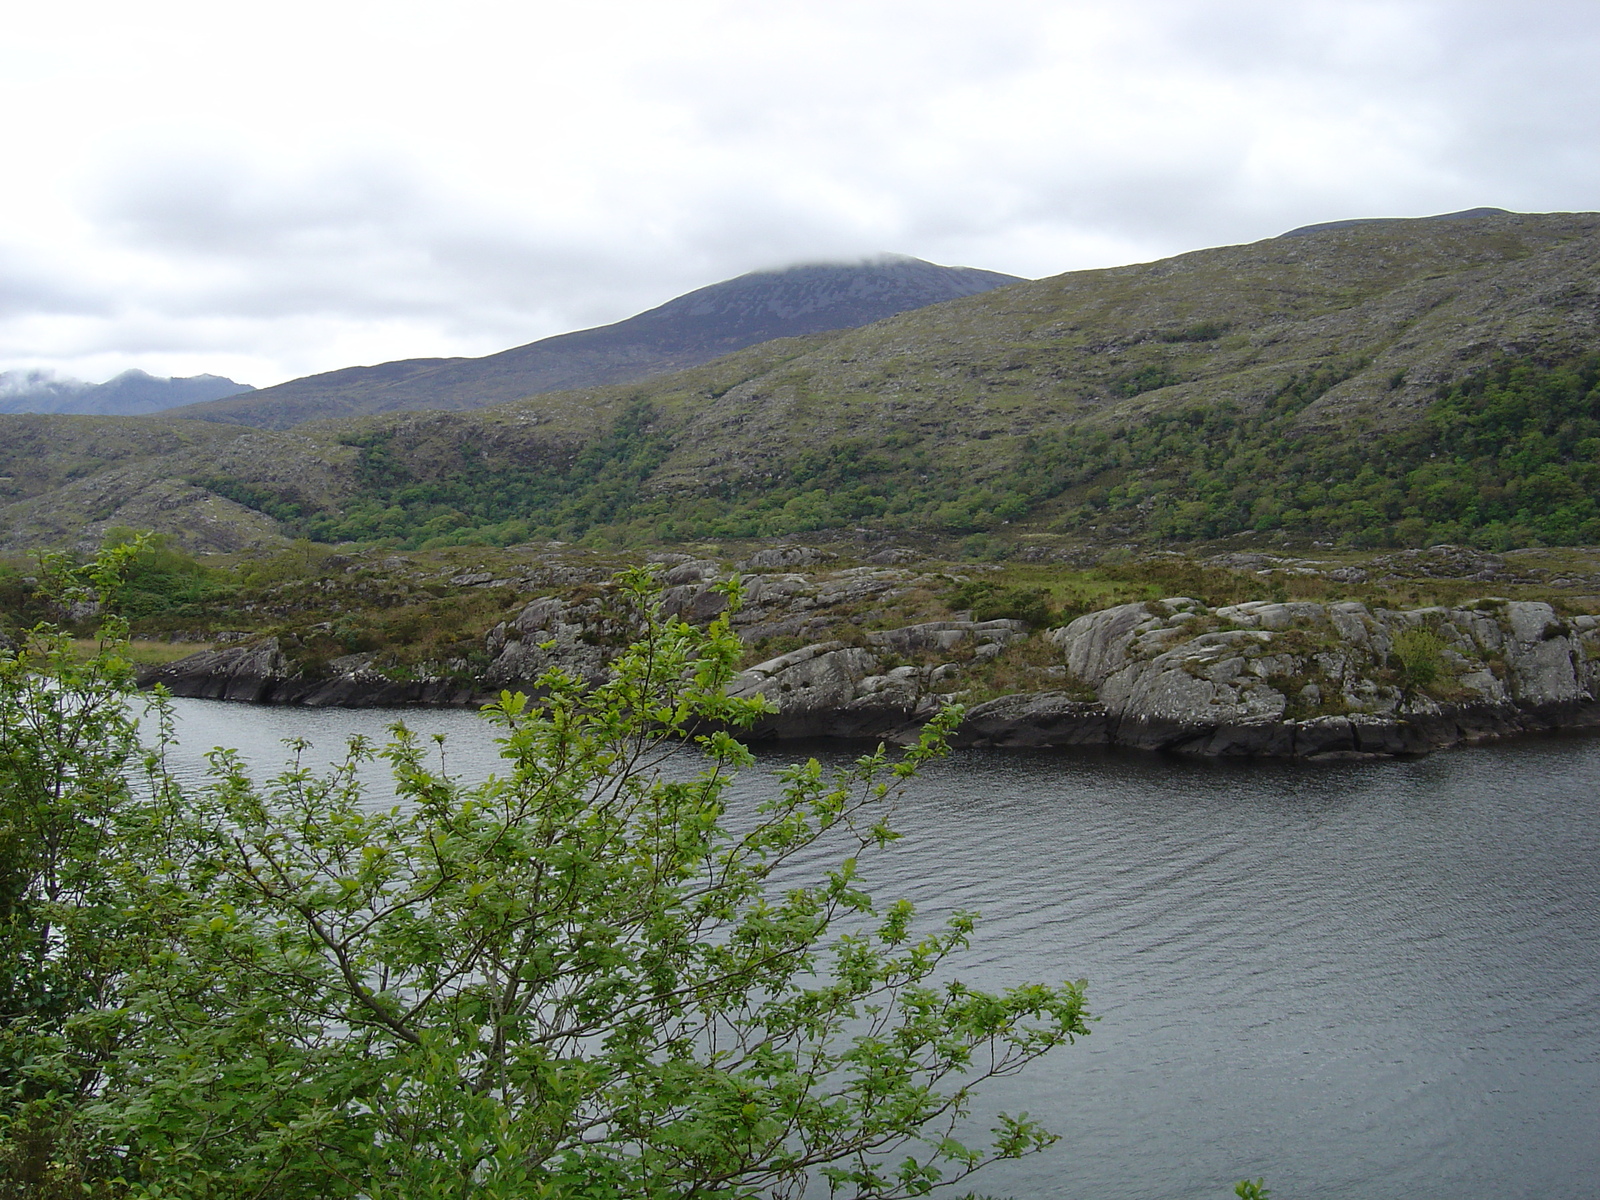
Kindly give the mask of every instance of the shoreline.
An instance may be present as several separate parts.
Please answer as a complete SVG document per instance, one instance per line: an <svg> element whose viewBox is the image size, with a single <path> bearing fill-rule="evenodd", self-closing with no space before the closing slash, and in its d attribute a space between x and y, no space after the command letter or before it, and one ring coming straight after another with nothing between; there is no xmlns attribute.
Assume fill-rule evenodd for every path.
<svg viewBox="0 0 1600 1200"><path fill-rule="evenodd" d="M1600 727L1600 615L1560 616L1548 602L1485 598L1454 607L1370 608L1360 602L1252 601L1212 608L1189 596L1102 608L1058 628L1040 631L1017 619L972 620L970 614L887 629L845 630L850 640L818 641L745 668L729 684L730 695L766 698L772 711L744 736L755 743L817 738L845 742L909 742L947 702L968 706L952 746L1034 748L1104 746L1224 758L1328 759L1410 756L1537 733ZM138 671L140 687L163 684L173 696L308 707L478 707L507 690L535 694L534 682L553 667L593 684L604 678L621 631L598 598L536 597L485 635L484 668L399 680L377 669L375 653L342 655L308 670L275 637L222 647ZM666 593L666 612L699 623L720 613L724 598L704 576ZM1026 687L980 686L982 669L1012 654L1031 662ZM781 592L769 616L786 617L800 576L764 580L750 592Z"/></svg>
<svg viewBox="0 0 1600 1200"><path fill-rule="evenodd" d="M1600 731L1600 701L1574 700L1527 709L1512 705L1462 705L1427 714L1387 718L1361 714L1294 720L1204 725L1112 714L1102 704L1074 699L1061 692L1014 693L972 705L949 742L954 749L1039 749L1098 748L1216 758L1325 762L1388 758L1412 758L1451 748L1483 745L1541 735ZM176 686L158 677L161 667L140 670L140 687L166 683L173 697L272 707L427 709L477 709L500 694L441 681L391 682L362 690L342 681L262 680L251 690L235 675L190 676ZM920 712L894 708L815 710L797 718L776 714L740 737L751 744L816 741L851 743L911 743L936 709L930 705Z"/></svg>

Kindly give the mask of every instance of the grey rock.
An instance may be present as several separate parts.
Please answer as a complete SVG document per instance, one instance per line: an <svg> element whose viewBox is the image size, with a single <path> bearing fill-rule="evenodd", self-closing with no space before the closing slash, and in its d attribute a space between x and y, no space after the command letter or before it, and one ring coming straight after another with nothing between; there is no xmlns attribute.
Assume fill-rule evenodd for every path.
<svg viewBox="0 0 1600 1200"><path fill-rule="evenodd" d="M890 547L875 552L865 558L866 562L878 565L898 565L913 561L920 557L915 551L899 547Z"/></svg>
<svg viewBox="0 0 1600 1200"><path fill-rule="evenodd" d="M1489 598L1462 606L1393 611L1356 603L1256 602L1212 608L1182 596L1091 613L1047 634L1061 661L1040 669L1062 689L1001 697L973 705L955 739L960 745L1115 745L1207 756L1339 757L1410 754L1534 730L1600 725L1600 617L1561 618L1549 604ZM775 568L742 576L744 603L731 622L748 644L766 636L813 637L811 645L753 666L735 678L731 694L765 699L770 711L754 729L754 737L822 737L909 740L947 698L933 688L959 675L959 662L986 661L1029 635L1022 621L973 621L970 614L866 633L863 646L823 640L847 613L929 582L900 568L867 566L816 576L780 570L791 558L777 553L752 565ZM556 666L592 684L604 679L611 656L635 635L627 617L604 592L590 599L538 596L495 625L484 638L490 666L476 679L468 678L464 659L432 668L437 678L390 680L368 654L337 657L315 678L302 677L273 639L219 647L141 674L142 682L165 682L175 694L296 704L465 704L504 688L532 690L543 673ZM667 613L705 622L726 609L717 562L667 555ZM1404 631L1421 629L1438 636L1440 677L1429 688L1407 685L1394 651ZM879 656L917 659L921 664L886 668Z"/></svg>
<svg viewBox="0 0 1600 1200"><path fill-rule="evenodd" d="M930 651L947 651L968 642L981 646L992 645L998 648L1027 639L1027 625L1020 621L1002 619L984 622L958 620L926 622L891 630L870 632L866 636L869 645L904 655Z"/></svg>
<svg viewBox="0 0 1600 1200"><path fill-rule="evenodd" d="M661 602L664 613L669 616L677 617L691 624L705 624L727 609L727 597L706 582L694 582L668 588L663 594Z"/></svg>
<svg viewBox="0 0 1600 1200"><path fill-rule="evenodd" d="M541 675L553 668L559 668L593 685L605 679L608 656L603 647L585 640L586 629L583 625L556 622L553 628L539 630L520 638L496 637L492 630L486 644L494 656L483 678L484 685L494 690L533 687Z"/></svg>
<svg viewBox="0 0 1600 1200"><path fill-rule="evenodd" d="M493 690L533 687L539 677L552 668L559 668L592 684L603 680L609 655L595 635L598 614L595 605L575 606L557 597L542 597L529 602L511 621L498 624L486 635L485 648L492 661L482 677L484 685Z"/></svg>
<svg viewBox="0 0 1600 1200"><path fill-rule="evenodd" d="M1251 628L1279 631L1287 630L1299 624L1312 624L1325 618L1325 606L1309 602L1271 602L1259 601L1218 608L1214 613L1218 618Z"/></svg>
<svg viewBox="0 0 1600 1200"><path fill-rule="evenodd" d="M754 738L817 737L903 739L909 737L937 708L937 700L922 693L918 671L903 669L877 674L878 660L866 649L825 641L753 666L740 674L729 687L729 694L740 698L765 697L773 711L750 731Z"/></svg>
<svg viewBox="0 0 1600 1200"><path fill-rule="evenodd" d="M1408 754L1549 725L1583 724L1599 713L1600 620L1564 623L1547 603L1482 602L1468 607L1373 611L1358 603L1256 602L1208 610L1176 597L1149 605L1125 605L1086 616L1049 635L1074 677L1092 687L1110 722L1112 743L1211 755ZM1442 693L1406 692L1395 682L1392 655L1399 633L1420 627L1441 640Z"/></svg>
<svg viewBox="0 0 1600 1200"><path fill-rule="evenodd" d="M448 679L392 680L370 668L371 655L348 655L330 661L326 677L308 678L292 668L275 637L255 644L205 651L163 666L140 669L139 682L144 688L162 684L175 696L318 707L370 707L395 705L462 706L479 703L488 698L481 690Z"/></svg>
<svg viewBox="0 0 1600 1200"><path fill-rule="evenodd" d="M1079 617L1064 628L1051 631L1047 636L1062 652L1071 675L1096 688L1114 673L1128 665L1130 648L1137 633L1140 629L1157 627L1158 621L1143 603L1122 605Z"/></svg>
<svg viewBox="0 0 1600 1200"><path fill-rule="evenodd" d="M1569 630L1548 604L1536 602L1512 602L1505 607L1511 635L1506 644L1506 654L1511 673L1513 695L1519 703L1532 706L1567 703L1589 697L1580 679L1583 663L1581 651L1575 656L1575 646Z"/></svg>
<svg viewBox="0 0 1600 1200"><path fill-rule="evenodd" d="M663 582L669 586L678 586L717 578L722 572L721 564L713 560L692 559L673 566L663 574Z"/></svg>
<svg viewBox="0 0 1600 1200"><path fill-rule="evenodd" d="M1104 681L1098 695L1112 712L1135 715L1180 726L1198 726L1274 720L1282 716L1288 703L1284 696L1247 669L1250 660L1237 651L1259 649L1267 635L1253 631L1243 630L1202 634L1144 663L1132 663Z"/></svg>
<svg viewBox="0 0 1600 1200"><path fill-rule="evenodd" d="M555 597L546 597L533 600L524 607L511 624L519 636L530 636L538 632L552 629L563 620L568 607L565 601Z"/></svg>
<svg viewBox="0 0 1600 1200"><path fill-rule="evenodd" d="M975 706L967 713L952 740L956 746L978 746L1043 747L1105 745L1113 741L1113 723L1104 706L1095 702L1084 702L1060 692L1042 692L1004 696Z"/></svg>
<svg viewBox="0 0 1600 1200"><path fill-rule="evenodd" d="M856 698L857 686L871 674L878 664L876 658L864 649L846 647L835 641L808 646L748 668L728 687L729 694L738 697L765 696L780 713L806 714L846 705Z"/></svg>
<svg viewBox="0 0 1600 1200"><path fill-rule="evenodd" d="M814 565L834 559L838 555L811 547L801 546L785 546L764 549L752 555L740 564L742 569L754 571L783 570Z"/></svg>
<svg viewBox="0 0 1600 1200"><path fill-rule="evenodd" d="M174 662L141 671L139 679L141 686L164 685L174 696L262 702L269 700L279 685L295 677L275 637L258 643L199 652Z"/></svg>

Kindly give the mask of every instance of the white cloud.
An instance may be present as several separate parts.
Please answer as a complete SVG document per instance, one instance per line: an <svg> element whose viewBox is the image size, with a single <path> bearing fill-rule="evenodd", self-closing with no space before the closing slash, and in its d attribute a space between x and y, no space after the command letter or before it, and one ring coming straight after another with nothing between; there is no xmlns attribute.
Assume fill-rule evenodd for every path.
<svg viewBox="0 0 1600 1200"><path fill-rule="evenodd" d="M269 8L192 3L35 5L8 15L8 50L0 55L0 106L13 115L0 137L15 182L0 195L0 369L38 366L95 379L134 365L159 375L214 372L260 384L314 370L403 356L476 353L623 316L705 282L784 261L891 251L1032 275L1147 258L1344 216L1417 214L1487 204L1526 209L1596 208L1600 13L1592 4L1485 0L1134 0L1117 3L812 0L805 5L712 0L429 4L291 0Z"/></svg>

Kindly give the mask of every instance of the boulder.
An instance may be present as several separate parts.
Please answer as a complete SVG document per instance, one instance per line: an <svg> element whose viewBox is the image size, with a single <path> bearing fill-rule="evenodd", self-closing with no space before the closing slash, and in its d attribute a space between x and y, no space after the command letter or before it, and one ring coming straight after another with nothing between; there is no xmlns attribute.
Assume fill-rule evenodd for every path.
<svg viewBox="0 0 1600 1200"><path fill-rule="evenodd" d="M756 738L832 737L901 740L915 736L915 732L938 708L942 698L924 692L922 671L915 667L902 667L879 674L877 659L869 650L826 641L811 645L745 669L729 686L729 694L738 697L765 696L773 711L750 732Z"/></svg>
<svg viewBox="0 0 1600 1200"><path fill-rule="evenodd" d="M297 678L283 653L278 639L274 637L251 645L240 645L199 652L171 663L142 669L137 676L141 687L150 687L160 684L175 696L255 702L268 702L284 682Z"/></svg>
<svg viewBox="0 0 1600 1200"><path fill-rule="evenodd" d="M1156 627L1158 620L1144 603L1121 605L1077 618L1067 626L1050 632L1047 636L1062 652L1069 672L1077 679L1097 688L1107 677L1127 666L1133 639L1140 630Z"/></svg>
<svg viewBox="0 0 1600 1200"><path fill-rule="evenodd" d="M1505 653L1511 676L1513 696L1521 705L1534 706L1569 703L1585 695L1584 685L1580 681L1582 658L1574 659L1575 648L1569 627L1559 619L1550 605L1538 602L1513 602L1505 605L1510 637L1505 641Z"/></svg>
<svg viewBox="0 0 1600 1200"><path fill-rule="evenodd" d="M604 679L609 655L595 635L596 605L574 605L555 597L533 599L510 621L495 626L486 636L485 647L492 661L483 676L484 686L493 691L532 687L543 673L557 667L594 685Z"/></svg>
<svg viewBox="0 0 1600 1200"><path fill-rule="evenodd" d="M982 622L955 620L926 622L890 630L869 632L865 635L869 645L904 656L918 653L950 651L965 643L977 645L1002 647L1028 638L1028 626L1022 621L1002 619Z"/></svg>
<svg viewBox="0 0 1600 1200"><path fill-rule="evenodd" d="M1127 604L1088 615L1048 634L1074 678L1093 690L1116 744L1210 755L1325 756L1410 754L1533 728L1585 724L1600 717L1600 619L1585 617L1564 623L1547 603L1490 600L1458 608L1371 610L1360 603L1254 602L1209 609L1188 598L1177 597L1148 604ZM1403 632L1424 628L1439 640L1436 675L1427 688L1408 685L1393 654Z"/></svg>

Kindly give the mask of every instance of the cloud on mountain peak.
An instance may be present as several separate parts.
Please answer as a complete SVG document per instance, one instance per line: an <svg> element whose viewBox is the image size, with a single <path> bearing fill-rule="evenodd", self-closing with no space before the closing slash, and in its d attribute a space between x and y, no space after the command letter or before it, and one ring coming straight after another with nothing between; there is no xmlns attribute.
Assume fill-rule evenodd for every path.
<svg viewBox="0 0 1600 1200"><path fill-rule="evenodd" d="M1033 0L981 10L948 0L761 6L706 0L663 6L617 0L582 6L478 0L449 9L404 1L381 10L289 0L269 22L181 0L150 15L107 4L20 13L11 30L18 52L0 63L0 101L37 116L0 136L24 183L0 198L0 367L51 366L85 378L138 366L159 375L213 372L262 383L315 370L405 356L474 354L625 316L712 281L783 263L851 260L886 251L1034 276L1154 257L1341 217L1422 214L1485 204L1527 210L1595 207L1600 83L1587 67L1600 47L1600 9L1563 0L1359 0L1079 3Z"/></svg>

